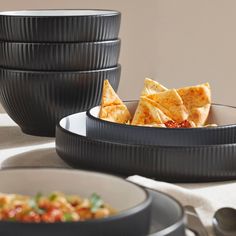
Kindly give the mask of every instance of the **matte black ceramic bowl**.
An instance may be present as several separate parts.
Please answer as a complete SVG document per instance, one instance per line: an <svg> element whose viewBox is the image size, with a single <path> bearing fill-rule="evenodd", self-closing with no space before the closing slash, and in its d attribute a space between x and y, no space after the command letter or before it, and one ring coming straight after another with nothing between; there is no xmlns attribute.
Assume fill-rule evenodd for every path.
<svg viewBox="0 0 236 236"><path fill-rule="evenodd" d="M87 136L99 139L129 144L140 144L172 146L206 145L223 144L236 143L236 107L224 105L213 104L209 116L207 123L212 123L219 125L216 127L190 128L182 128L180 129L166 128L148 127L125 125L102 120L98 117L100 106L90 109L87 113L86 128ZM137 106L137 101L125 102L132 114L133 114Z"/></svg>
<svg viewBox="0 0 236 236"><path fill-rule="evenodd" d="M90 220L82 222L43 223L31 223L9 222L0 221L0 235L43 236L41 235L50 236L79 236L77 235L89 236L146 236L149 230L152 200L151 196L147 191L136 185L117 177L95 172L57 169L16 169L12 170L6 170L0 171L0 192L7 193L14 193L30 195L34 195L38 193L49 194L54 191L58 191L67 194L76 194L82 197L89 197L92 193L96 193L101 196L104 201L118 211L117 215L97 220Z"/></svg>
<svg viewBox="0 0 236 236"><path fill-rule="evenodd" d="M178 146L139 145L111 142L93 138L86 136L86 111L68 116L62 119L56 129L56 151L63 160L75 168L83 168L94 169L102 171L115 173L127 176L137 174L144 176L155 178L166 181L177 182L203 182L236 179L236 144L214 145Z"/></svg>
<svg viewBox="0 0 236 236"><path fill-rule="evenodd" d="M6 111L13 120L21 127L22 131L28 134L47 136L55 136L55 127L57 123L62 117L75 112L84 111L99 104L101 99L103 80L108 79L116 91L119 84L121 67L119 66L108 69L89 71L59 72L52 72L26 71L3 69L0 70L0 101Z"/></svg>
<svg viewBox="0 0 236 236"><path fill-rule="evenodd" d="M58 71L73 70L91 70L107 68L116 66L118 63L120 48L120 40L113 40L109 41L92 42L80 43L26 43L4 42L0 42L0 66L7 68L29 70L54 70Z"/></svg>
<svg viewBox="0 0 236 236"><path fill-rule="evenodd" d="M63 9L59 10L30 10L10 11L0 12L0 40L4 41L27 42L80 42L99 41L116 39L118 36L120 25L121 15L119 12L111 10L92 10L78 9L74 10Z"/></svg>

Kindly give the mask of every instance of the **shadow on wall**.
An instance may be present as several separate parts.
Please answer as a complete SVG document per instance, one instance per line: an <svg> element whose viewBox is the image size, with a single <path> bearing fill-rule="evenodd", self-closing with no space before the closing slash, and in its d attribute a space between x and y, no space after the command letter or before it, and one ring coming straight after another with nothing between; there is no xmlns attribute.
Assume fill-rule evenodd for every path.
<svg viewBox="0 0 236 236"><path fill-rule="evenodd" d="M2 169L15 168L31 168L29 167L38 168L69 168L69 166L62 160L60 158L57 154L55 150L55 148L47 148L45 149L35 150L23 153L10 157L3 161L1 167Z"/></svg>

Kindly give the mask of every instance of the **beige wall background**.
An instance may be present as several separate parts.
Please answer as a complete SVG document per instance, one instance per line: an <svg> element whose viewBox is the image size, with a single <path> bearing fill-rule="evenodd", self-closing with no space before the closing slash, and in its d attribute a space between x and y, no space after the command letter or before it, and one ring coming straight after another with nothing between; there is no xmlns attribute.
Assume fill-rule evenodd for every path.
<svg viewBox="0 0 236 236"><path fill-rule="evenodd" d="M78 0L42 0L38 1L30 0L10 0L6 1L0 0L0 10L35 9L58 8L96 8L115 9L122 12L122 21L120 35L122 42L122 47L120 59L122 66L122 76L120 86L118 92L123 99L133 99L138 98L145 77L149 76L159 81L168 87L172 87L183 86L202 83L207 81L211 84L214 102L236 105L236 95L235 91L236 85L236 0L147 0Z"/></svg>

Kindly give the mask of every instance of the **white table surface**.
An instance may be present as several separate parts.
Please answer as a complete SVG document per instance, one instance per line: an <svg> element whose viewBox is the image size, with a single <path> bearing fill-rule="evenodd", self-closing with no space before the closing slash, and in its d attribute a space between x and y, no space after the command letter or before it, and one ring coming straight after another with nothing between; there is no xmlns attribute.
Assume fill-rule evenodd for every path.
<svg viewBox="0 0 236 236"><path fill-rule="evenodd" d="M41 167L70 168L65 162L60 159L55 150L55 139L51 138L39 137L27 135L21 132L20 128L13 122L7 114L0 113L0 169L8 168L21 167ZM218 207L222 207L227 206L236 207L236 181L229 181L225 182L205 183L181 184L176 184L189 190L193 193L199 194L205 198L213 201L217 203Z"/></svg>

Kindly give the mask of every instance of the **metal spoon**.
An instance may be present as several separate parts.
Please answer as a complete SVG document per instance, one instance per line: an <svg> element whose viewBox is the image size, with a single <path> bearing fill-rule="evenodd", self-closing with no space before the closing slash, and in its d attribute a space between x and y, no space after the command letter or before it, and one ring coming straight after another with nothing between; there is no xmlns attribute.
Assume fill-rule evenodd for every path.
<svg viewBox="0 0 236 236"><path fill-rule="evenodd" d="M217 236L236 236L236 209L230 208L221 208L215 212L213 219L213 225L215 232Z"/></svg>

